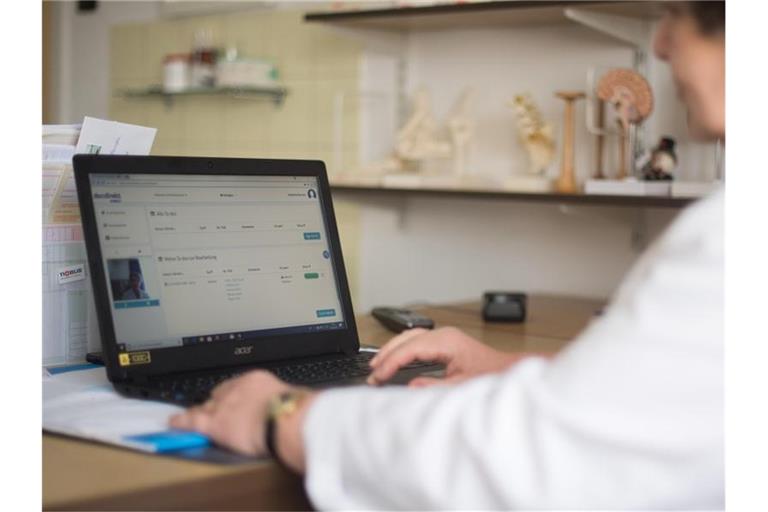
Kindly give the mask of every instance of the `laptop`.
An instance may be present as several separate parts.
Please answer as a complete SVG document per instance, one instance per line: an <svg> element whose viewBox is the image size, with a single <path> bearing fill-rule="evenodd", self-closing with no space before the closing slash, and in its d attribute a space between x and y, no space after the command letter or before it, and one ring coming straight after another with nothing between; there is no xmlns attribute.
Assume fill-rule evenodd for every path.
<svg viewBox="0 0 768 512"><path fill-rule="evenodd" d="M179 157L76 155L73 162L89 266L107 376L122 395L189 405L205 401L216 384L256 368L265 369L292 384L316 387L362 384L370 372L368 361L375 353L360 346L325 167L321 161ZM400 371L391 382L403 384L419 374L440 372L442 366L418 361Z"/></svg>

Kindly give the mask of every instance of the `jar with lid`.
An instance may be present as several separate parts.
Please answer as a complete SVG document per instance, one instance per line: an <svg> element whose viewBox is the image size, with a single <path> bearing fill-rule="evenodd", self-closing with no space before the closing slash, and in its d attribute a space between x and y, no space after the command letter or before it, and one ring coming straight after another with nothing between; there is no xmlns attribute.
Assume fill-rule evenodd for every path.
<svg viewBox="0 0 768 512"><path fill-rule="evenodd" d="M166 92L180 92L190 88L190 68L189 64L190 58L189 54L183 53L167 54L163 61L163 90Z"/></svg>

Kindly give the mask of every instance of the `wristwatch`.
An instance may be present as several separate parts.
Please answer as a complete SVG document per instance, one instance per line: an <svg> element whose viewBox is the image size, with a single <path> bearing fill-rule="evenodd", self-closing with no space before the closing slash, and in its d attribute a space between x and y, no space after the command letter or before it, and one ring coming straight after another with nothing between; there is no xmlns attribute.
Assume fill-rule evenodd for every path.
<svg viewBox="0 0 768 512"><path fill-rule="evenodd" d="M276 435L277 420L285 416L293 414L299 407L303 398L308 395L308 391L297 389L282 392L271 399L268 405L267 415L265 429L265 446L271 457L281 464L286 465L277 452Z"/></svg>

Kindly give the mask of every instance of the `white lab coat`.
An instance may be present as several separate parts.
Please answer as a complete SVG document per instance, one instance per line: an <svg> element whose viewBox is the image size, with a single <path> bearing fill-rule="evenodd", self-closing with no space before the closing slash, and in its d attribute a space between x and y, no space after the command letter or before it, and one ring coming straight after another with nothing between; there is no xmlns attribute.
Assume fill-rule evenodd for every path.
<svg viewBox="0 0 768 512"><path fill-rule="evenodd" d="M537 358L525 360L505 372L477 378L460 385L413 390L404 388L349 388L325 392L311 405L304 431L307 460L306 488L314 505L321 509L667 509L717 509L724 508L723 370L723 195L721 191L685 210L661 238L639 259L604 314L551 362Z"/></svg>

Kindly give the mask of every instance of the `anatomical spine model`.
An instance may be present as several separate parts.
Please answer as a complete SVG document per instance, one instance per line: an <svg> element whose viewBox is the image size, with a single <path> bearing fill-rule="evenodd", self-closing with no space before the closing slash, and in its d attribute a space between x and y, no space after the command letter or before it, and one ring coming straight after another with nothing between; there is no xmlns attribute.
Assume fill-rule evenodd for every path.
<svg viewBox="0 0 768 512"><path fill-rule="evenodd" d="M470 116L470 109L474 91L468 88L463 91L451 110L443 126L440 126L432 112L430 93L425 89L418 90L414 96L411 115L397 134L393 155L385 161L375 165L374 170L386 172L401 171L410 168L418 168L423 161L439 159L453 159L453 173L457 176L463 176L466 171L466 163L468 147L474 134L474 123Z"/></svg>
<svg viewBox="0 0 768 512"><path fill-rule="evenodd" d="M528 94L519 94L507 103L513 110L517 117L518 135L528 154L529 160L528 174L535 175L543 175L554 159L556 150L553 135L553 129L552 125L544 122L539 110Z"/></svg>

